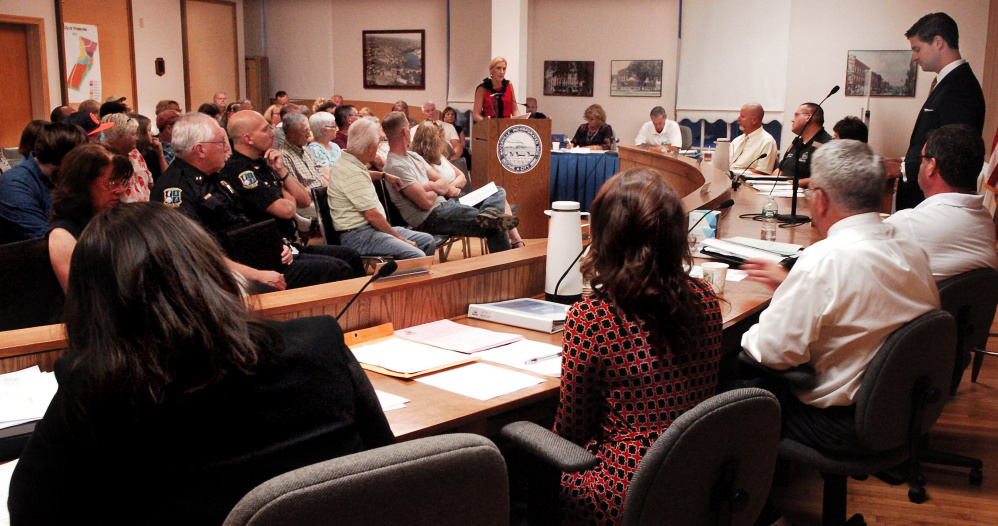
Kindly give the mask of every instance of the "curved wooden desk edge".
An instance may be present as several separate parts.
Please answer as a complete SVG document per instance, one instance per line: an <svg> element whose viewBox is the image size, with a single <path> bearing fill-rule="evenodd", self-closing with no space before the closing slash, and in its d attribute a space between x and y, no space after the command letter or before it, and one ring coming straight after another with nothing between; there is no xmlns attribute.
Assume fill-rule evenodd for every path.
<svg viewBox="0 0 998 526"><path fill-rule="evenodd" d="M682 197L683 205L686 211L714 208L730 196L731 182L727 175L709 163L699 163L691 158L658 152L639 147L619 146L620 171L637 167L648 167L663 173L667 181ZM709 182L708 193L701 194L700 189Z"/></svg>

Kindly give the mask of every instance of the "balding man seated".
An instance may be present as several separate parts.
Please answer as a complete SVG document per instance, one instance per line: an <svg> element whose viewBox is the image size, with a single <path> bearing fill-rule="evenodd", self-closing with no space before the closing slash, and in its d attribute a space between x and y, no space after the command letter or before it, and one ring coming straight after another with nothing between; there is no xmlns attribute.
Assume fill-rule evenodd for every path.
<svg viewBox="0 0 998 526"><path fill-rule="evenodd" d="M402 112L390 112L381 123L388 140L390 150L385 165L385 171L401 178L401 190L390 186L389 191L392 200L407 223L413 228L430 234L484 237L491 252L497 252L524 245L516 228L519 221L510 211L502 188L475 206L462 205L457 198L461 190L452 185L431 167L427 168L422 156L407 150L410 140L408 120Z"/></svg>
<svg viewBox="0 0 998 526"><path fill-rule="evenodd" d="M755 263L743 266L752 278L776 287L770 306L760 315L759 322L744 333L741 344L746 354L762 365L779 371L808 363L814 370L813 387L804 389L790 386L791 392L782 397L783 435L828 453L862 454L867 451L857 439L855 425L855 399L869 362L890 334L904 324L941 305L927 257L919 243L881 220L878 213L885 174L884 160L862 142L841 139L819 147L812 157L812 183L808 195L813 224L825 238L806 248L787 275L774 264Z"/></svg>
<svg viewBox="0 0 998 526"><path fill-rule="evenodd" d="M927 198L913 208L898 211L884 221L916 240L928 255L933 275L937 282L982 267L998 268L998 256L995 251L995 225L988 211L984 206L984 196L977 193L977 182L985 149L982 137L966 124L950 124L930 132L921 152L921 163L918 175L918 185Z"/></svg>
<svg viewBox="0 0 998 526"><path fill-rule="evenodd" d="M252 111L239 111L229 119L227 131L235 150L221 171L222 178L240 195L243 208L252 224L274 218L285 239L298 254L300 258L321 258L325 266L333 268L334 279L327 279L324 271L321 275L308 275L303 280L323 282L360 276L365 274L360 256L353 249L332 245L302 245L298 238L298 228L295 219L296 209L311 206L311 195L302 185L284 166L281 153L272 148L274 137L273 129L260 114Z"/></svg>
<svg viewBox="0 0 998 526"><path fill-rule="evenodd" d="M762 126L764 111L761 105L756 103L749 103L742 107L739 114L738 121L742 134L732 140L730 147L730 170L738 174L744 172L758 174L769 174L773 172L778 155L777 145L775 140Z"/></svg>
<svg viewBox="0 0 998 526"><path fill-rule="evenodd" d="M370 174L366 167L376 154L380 141L378 125L373 120L361 119L350 126L347 147L331 167L328 200L335 229L340 233L341 243L365 256L386 256L398 259L407 259L433 255L435 248L433 235L390 225L373 186Z"/></svg>

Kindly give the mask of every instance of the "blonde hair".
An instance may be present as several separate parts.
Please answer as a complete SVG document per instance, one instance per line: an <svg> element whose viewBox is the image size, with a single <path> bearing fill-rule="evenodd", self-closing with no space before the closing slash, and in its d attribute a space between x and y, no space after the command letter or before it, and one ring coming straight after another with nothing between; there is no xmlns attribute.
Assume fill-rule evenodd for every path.
<svg viewBox="0 0 998 526"><path fill-rule="evenodd" d="M443 128L433 121L423 121L417 128L410 146L410 150L418 154L432 164L439 164L442 153L444 143Z"/></svg>
<svg viewBox="0 0 998 526"><path fill-rule="evenodd" d="M358 111L358 115L365 117L370 116L375 116L372 110L368 107L363 107Z"/></svg>
<svg viewBox="0 0 998 526"><path fill-rule="evenodd" d="M139 126L138 121L123 113L113 113L104 116L101 120L102 124L110 122L115 125L104 132L105 141L110 142L132 131L137 131Z"/></svg>
<svg viewBox="0 0 998 526"><path fill-rule="evenodd" d="M502 56L498 56L494 58L490 61L489 67L489 71L499 63L501 62L508 65L508 63L505 58L501 57Z"/></svg>
<svg viewBox="0 0 998 526"><path fill-rule="evenodd" d="M606 123L606 114L602 107L598 104L593 104L586 109L583 115L584 119L592 118L596 119L600 126Z"/></svg>

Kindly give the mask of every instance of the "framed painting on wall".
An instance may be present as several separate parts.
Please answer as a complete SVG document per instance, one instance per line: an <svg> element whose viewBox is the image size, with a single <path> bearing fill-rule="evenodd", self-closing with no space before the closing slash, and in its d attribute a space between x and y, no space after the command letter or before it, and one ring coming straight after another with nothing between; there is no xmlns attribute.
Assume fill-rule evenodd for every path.
<svg viewBox="0 0 998 526"><path fill-rule="evenodd" d="M544 61L544 96L566 96L593 97L594 67L594 61Z"/></svg>
<svg viewBox="0 0 998 526"><path fill-rule="evenodd" d="M910 97L914 97L917 78L917 62L912 61L912 50L849 50L847 57L845 96ZM866 87L869 81L869 94Z"/></svg>
<svg viewBox="0 0 998 526"><path fill-rule="evenodd" d="M662 78L663 60L611 60L610 96L662 97Z"/></svg>
<svg viewBox="0 0 998 526"><path fill-rule="evenodd" d="M363 30L363 88L368 89L425 89L425 30Z"/></svg>

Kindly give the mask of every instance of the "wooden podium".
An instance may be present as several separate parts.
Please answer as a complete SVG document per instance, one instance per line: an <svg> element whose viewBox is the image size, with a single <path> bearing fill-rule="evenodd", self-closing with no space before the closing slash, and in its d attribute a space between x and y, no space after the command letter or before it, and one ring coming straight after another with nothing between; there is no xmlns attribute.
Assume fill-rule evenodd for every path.
<svg viewBox="0 0 998 526"><path fill-rule="evenodd" d="M491 182L505 189L508 203L521 205L516 214L520 219L519 232L523 238L547 238L548 221L544 211L550 207L550 141L551 119L495 119L489 118L475 124L472 130L472 187L477 188ZM531 135L521 127L506 134L508 129L518 125L527 127L539 136L539 145L528 139ZM499 157L500 145L503 150L504 160ZM533 165L534 155L539 155L539 160ZM529 169L522 169L530 165Z"/></svg>

